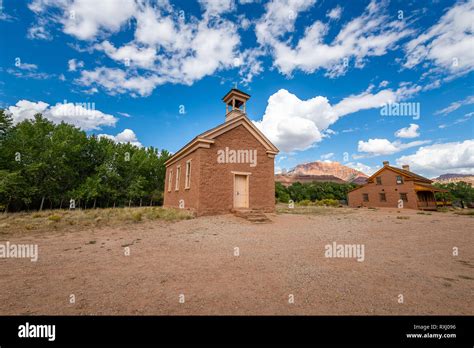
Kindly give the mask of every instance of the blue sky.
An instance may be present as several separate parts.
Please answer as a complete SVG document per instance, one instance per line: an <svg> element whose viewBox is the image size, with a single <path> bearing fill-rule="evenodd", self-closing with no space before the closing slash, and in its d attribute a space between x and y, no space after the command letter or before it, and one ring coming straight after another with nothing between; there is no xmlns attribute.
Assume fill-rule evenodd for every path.
<svg viewBox="0 0 474 348"><path fill-rule="evenodd" d="M396 165L409 164L413 170L430 177L445 173L474 173L473 119L474 111L473 73L474 67L474 1L358 1L300 0L288 1L214 0L190 1L100 0L38 0L26 1L2 0L0 17L0 107L7 109L17 123L40 112L55 122L65 121L77 125L89 133L175 152L196 135L223 122L226 109L220 98L235 85L252 96L247 105L248 116L282 150L276 160L277 170L316 160L337 161L368 173L374 172L385 159Z"/></svg>

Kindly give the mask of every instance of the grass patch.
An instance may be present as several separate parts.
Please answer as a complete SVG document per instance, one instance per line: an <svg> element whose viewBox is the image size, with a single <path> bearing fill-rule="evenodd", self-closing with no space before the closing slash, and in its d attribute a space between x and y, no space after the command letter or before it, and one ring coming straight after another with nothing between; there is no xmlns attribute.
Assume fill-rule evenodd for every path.
<svg viewBox="0 0 474 348"><path fill-rule="evenodd" d="M432 213L422 212L417 212L418 215L432 215Z"/></svg>
<svg viewBox="0 0 474 348"><path fill-rule="evenodd" d="M400 219L407 220L411 218L408 216L398 216L395 218Z"/></svg>
<svg viewBox="0 0 474 348"><path fill-rule="evenodd" d="M193 218L194 214L190 211L179 209L156 207L138 207L134 208L116 208L81 210L59 210L28 213L24 212L4 214L0 214L0 234L10 234L20 232L38 231L39 232L46 231L77 230L85 227L92 228L130 224L142 223L148 221L160 220L169 221L176 221Z"/></svg>
<svg viewBox="0 0 474 348"><path fill-rule="evenodd" d="M276 212L280 214L290 214L313 215L319 215L340 214L353 213L353 210L322 206L311 205L307 206L295 205L294 208L290 208L285 204L276 204Z"/></svg>
<svg viewBox="0 0 474 348"><path fill-rule="evenodd" d="M454 214L461 215L463 215L474 216L474 210L461 210L459 211L455 211Z"/></svg>

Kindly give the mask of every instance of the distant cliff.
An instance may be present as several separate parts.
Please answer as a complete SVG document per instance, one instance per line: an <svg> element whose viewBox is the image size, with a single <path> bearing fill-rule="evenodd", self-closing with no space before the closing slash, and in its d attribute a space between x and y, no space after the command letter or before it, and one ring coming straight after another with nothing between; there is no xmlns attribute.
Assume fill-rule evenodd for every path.
<svg viewBox="0 0 474 348"><path fill-rule="evenodd" d="M276 181L288 186L295 182L305 183L314 181L319 182L353 183L360 184L364 184L368 176L361 172L352 168L343 165L338 162L324 162L318 161L298 165L286 174L278 174L274 176Z"/></svg>

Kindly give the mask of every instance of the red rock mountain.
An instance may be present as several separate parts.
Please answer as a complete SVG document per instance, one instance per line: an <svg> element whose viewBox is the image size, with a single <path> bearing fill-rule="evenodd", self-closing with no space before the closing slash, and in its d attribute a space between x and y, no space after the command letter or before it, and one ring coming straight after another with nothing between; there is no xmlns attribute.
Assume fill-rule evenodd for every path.
<svg viewBox="0 0 474 348"><path fill-rule="evenodd" d="M430 179L435 182L445 184L450 183L454 183L458 182L463 181L469 184L474 185L474 175L470 174L443 174L436 178Z"/></svg>
<svg viewBox="0 0 474 348"><path fill-rule="evenodd" d="M284 184L285 185L289 185L294 182L308 182L317 181L322 182L326 181L333 182L353 182L359 184L365 183L368 176L361 172L352 168L343 165L338 162L325 162L318 161L298 165L286 174L280 174L275 176L275 180Z"/></svg>

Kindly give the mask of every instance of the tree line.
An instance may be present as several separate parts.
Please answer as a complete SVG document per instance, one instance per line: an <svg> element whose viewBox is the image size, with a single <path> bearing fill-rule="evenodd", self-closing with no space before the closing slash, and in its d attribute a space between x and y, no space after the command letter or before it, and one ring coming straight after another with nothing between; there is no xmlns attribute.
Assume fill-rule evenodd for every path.
<svg viewBox="0 0 474 348"><path fill-rule="evenodd" d="M474 202L474 189L469 183L462 181L457 182L445 183L435 183L434 186L444 189L448 190L450 192L437 192L435 195L437 201L459 202L470 203Z"/></svg>
<svg viewBox="0 0 474 348"><path fill-rule="evenodd" d="M145 148L129 144L117 143L107 138L88 135L77 127L65 123L55 124L38 114L31 120L25 120L13 126L12 118L3 110L0 110L0 208L5 211L36 210L60 208L87 208L141 205L157 205L162 204L164 188L165 168L164 164L171 156L169 152L151 147Z"/></svg>
<svg viewBox="0 0 474 348"><path fill-rule="evenodd" d="M318 182L304 183L296 182L287 187L278 182L275 185L275 196L277 201L287 203L290 199L295 202L310 201L314 202L324 200L347 200L347 193L359 185L348 183Z"/></svg>

